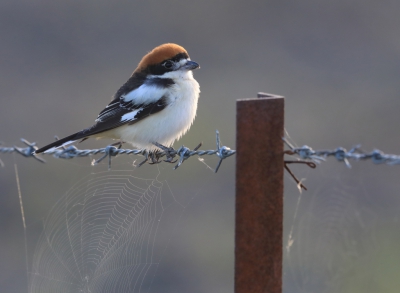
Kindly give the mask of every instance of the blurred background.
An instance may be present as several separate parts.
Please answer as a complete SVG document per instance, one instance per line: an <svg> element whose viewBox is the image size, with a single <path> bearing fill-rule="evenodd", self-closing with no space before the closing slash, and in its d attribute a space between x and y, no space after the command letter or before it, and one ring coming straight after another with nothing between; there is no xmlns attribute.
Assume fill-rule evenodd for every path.
<svg viewBox="0 0 400 293"><path fill-rule="evenodd" d="M215 148L215 130L219 129L223 144L235 149L235 99L255 97L258 90L286 96L286 128L293 142L300 146L306 144L316 149L343 147L350 148L359 143L367 151L377 148L387 153L400 154L399 122L400 92L400 2L394 0L372 1L251 1L180 1L37 1L1 0L0 7L0 140L5 146L24 145L18 140L23 137L42 146L54 140L54 135L64 136L91 125L119 87L127 80L142 56L156 46L166 42L178 43L187 49L192 59L202 66L193 74L201 86L198 114L193 127L175 146L185 145L192 148L202 141L204 150ZM290 247L285 247L284 292L398 292L400 263L399 244L400 186L398 166L376 166L369 162L352 162L352 170L331 159L313 171L299 166L292 169L310 190L300 195L293 182L286 174L285 195L284 243L294 240ZM167 250L148 292L233 292L234 190L234 156L224 161L217 175L196 159L189 160L175 172L170 165L159 166L174 193L185 206L182 216L175 223L167 244L161 246ZM27 275L24 239L14 167L18 165L28 233L28 256L32 256L35 249L34 235L40 233L41 220L77 180L92 172L89 159L62 161L47 157L47 164L3 153L0 157L5 165L0 171L0 292L27 292L30 264ZM87 140L79 148L103 147L111 142ZM132 170L134 176L145 178L153 171L151 166ZM204 162L214 168L218 160L206 158ZM131 163L135 157L124 157Z"/></svg>

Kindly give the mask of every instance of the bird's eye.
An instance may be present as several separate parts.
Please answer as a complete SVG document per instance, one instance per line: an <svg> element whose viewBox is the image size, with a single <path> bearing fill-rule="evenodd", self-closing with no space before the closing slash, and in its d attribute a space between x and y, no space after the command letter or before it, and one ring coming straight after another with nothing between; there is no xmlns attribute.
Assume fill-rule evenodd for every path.
<svg viewBox="0 0 400 293"><path fill-rule="evenodd" d="M173 62L171 61L165 61L163 64L163 66L167 69L171 69L173 66Z"/></svg>

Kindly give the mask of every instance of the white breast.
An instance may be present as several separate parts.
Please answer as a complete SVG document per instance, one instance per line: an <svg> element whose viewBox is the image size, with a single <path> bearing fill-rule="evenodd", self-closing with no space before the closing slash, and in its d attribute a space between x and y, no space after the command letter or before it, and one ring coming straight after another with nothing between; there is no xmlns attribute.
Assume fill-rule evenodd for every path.
<svg viewBox="0 0 400 293"><path fill-rule="evenodd" d="M115 137L120 137L122 141L130 143L136 147L143 149L152 150L157 148L151 143L157 142L166 146L170 146L184 134L188 131L193 122L196 115L198 101L200 90L198 82L194 79L191 71L182 71L178 70L164 75L162 77L174 79L175 84L168 89L165 93L168 102L168 106L159 112L148 117L137 123L130 125L125 125L114 130Z"/></svg>

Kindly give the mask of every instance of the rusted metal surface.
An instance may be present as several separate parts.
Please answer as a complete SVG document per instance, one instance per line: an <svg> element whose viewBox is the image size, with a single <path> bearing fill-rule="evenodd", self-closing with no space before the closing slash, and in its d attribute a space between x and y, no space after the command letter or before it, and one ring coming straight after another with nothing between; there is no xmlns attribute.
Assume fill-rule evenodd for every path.
<svg viewBox="0 0 400 293"><path fill-rule="evenodd" d="M266 94L259 94L259 98L241 100L237 100L237 116L236 193L235 274L235 293L259 293L263 292L282 293L282 254L283 210L283 143L282 138L284 134L284 98Z"/></svg>

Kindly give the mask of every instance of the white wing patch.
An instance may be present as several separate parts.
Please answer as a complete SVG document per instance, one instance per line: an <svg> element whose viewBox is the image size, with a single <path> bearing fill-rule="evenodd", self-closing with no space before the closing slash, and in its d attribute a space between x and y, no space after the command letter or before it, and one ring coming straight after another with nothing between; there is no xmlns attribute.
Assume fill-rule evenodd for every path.
<svg viewBox="0 0 400 293"><path fill-rule="evenodd" d="M136 118L135 117L138 112L142 110L142 108L135 110L125 114L121 117L121 122L132 121L134 121Z"/></svg>
<svg viewBox="0 0 400 293"><path fill-rule="evenodd" d="M133 103L138 105L143 104L149 104L157 101L168 93L168 88L159 87L152 85L143 84L141 86L125 95L121 96L122 99L127 102L132 101L133 101Z"/></svg>

